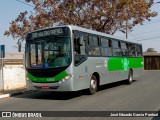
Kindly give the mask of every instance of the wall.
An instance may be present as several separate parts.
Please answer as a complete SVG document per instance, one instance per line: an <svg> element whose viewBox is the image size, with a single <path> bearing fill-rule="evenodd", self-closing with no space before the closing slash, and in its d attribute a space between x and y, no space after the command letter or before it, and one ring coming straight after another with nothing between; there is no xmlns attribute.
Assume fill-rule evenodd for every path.
<svg viewBox="0 0 160 120"><path fill-rule="evenodd" d="M25 67L24 69L23 65L5 65L3 69L4 73L3 76L4 74L4 91L10 90L14 90L21 89L26 87L26 83L25 72Z"/></svg>

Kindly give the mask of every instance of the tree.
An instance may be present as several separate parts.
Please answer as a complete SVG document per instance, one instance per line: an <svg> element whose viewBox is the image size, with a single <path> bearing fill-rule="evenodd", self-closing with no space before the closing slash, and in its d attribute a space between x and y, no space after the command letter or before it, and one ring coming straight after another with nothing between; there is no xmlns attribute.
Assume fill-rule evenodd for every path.
<svg viewBox="0 0 160 120"><path fill-rule="evenodd" d="M50 27L54 25L54 24L59 25L64 25L69 24L76 25L87 28L110 34L114 34L117 31L125 31L126 27L131 31L133 27L138 24L142 24L146 20L150 20L151 17L154 17L158 14L155 12L150 10L151 6L154 4L153 0L98 0L24 0L28 3L32 3L34 6L34 11L29 14L28 11L21 12L17 18L10 23L10 27L9 28L4 34L8 36L12 36L13 38L17 38L21 40L24 40L26 34L31 31L42 28L46 27ZM126 21L128 21L128 23L126 26Z"/></svg>
<svg viewBox="0 0 160 120"><path fill-rule="evenodd" d="M148 52L158 52L154 49L156 48L149 48L145 51Z"/></svg>

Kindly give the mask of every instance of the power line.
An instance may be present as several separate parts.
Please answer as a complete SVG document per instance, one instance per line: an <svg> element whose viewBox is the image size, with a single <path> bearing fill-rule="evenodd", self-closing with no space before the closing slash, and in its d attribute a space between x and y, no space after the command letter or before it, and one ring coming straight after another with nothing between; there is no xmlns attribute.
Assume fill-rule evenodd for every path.
<svg viewBox="0 0 160 120"><path fill-rule="evenodd" d="M157 36L155 37L146 38L137 40L135 41L145 41L154 39L159 38L160 38L160 36ZM160 39L156 39L159 40L160 40Z"/></svg>
<svg viewBox="0 0 160 120"><path fill-rule="evenodd" d="M133 32L135 29L138 29L138 30L143 31L145 28L143 28L143 26L146 27L145 25L147 25L147 24L144 25L145 24L141 25L139 24L134 27L133 27ZM138 27L138 28L135 28L135 27ZM156 23L158 23L157 21ZM159 21L160 22L160 21ZM149 24L149 23L148 23ZM152 24L152 23L151 24ZM140 28L139 28L140 27Z"/></svg>
<svg viewBox="0 0 160 120"><path fill-rule="evenodd" d="M138 33L136 34L132 34L131 32L132 35L130 36L137 35L144 34L154 32L159 32L159 29L156 29L151 31Z"/></svg>
<svg viewBox="0 0 160 120"><path fill-rule="evenodd" d="M133 40L141 39L151 37L153 36L153 37L157 35L157 34L153 35L145 36L140 37L136 37L133 39L131 40Z"/></svg>
<svg viewBox="0 0 160 120"><path fill-rule="evenodd" d="M19 2L29 6L34 7L34 6L22 1L18 0L17 1Z"/></svg>
<svg viewBox="0 0 160 120"><path fill-rule="evenodd" d="M132 34L132 35L139 35L139 34L143 34L143 33L158 32L159 31L159 29L155 29L156 30L148 31L148 32L144 32L144 29L148 29L148 27L147 28L145 28L146 26L143 25L140 26L140 25L135 26L139 28L133 28L133 31L137 31L137 29L141 32L135 34L132 34L133 32L130 32L130 34ZM149 28L150 29L150 28Z"/></svg>

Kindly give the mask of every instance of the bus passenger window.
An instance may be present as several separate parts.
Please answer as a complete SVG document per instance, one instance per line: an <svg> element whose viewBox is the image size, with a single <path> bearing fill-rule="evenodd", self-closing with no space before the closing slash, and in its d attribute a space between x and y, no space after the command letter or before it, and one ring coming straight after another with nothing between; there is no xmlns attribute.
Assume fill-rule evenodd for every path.
<svg viewBox="0 0 160 120"><path fill-rule="evenodd" d="M131 50L132 48L132 56L135 57L136 55L136 51L135 44L132 44L131 48L132 46Z"/></svg>
<svg viewBox="0 0 160 120"><path fill-rule="evenodd" d="M126 43L125 56L131 56L129 47L129 43Z"/></svg>
<svg viewBox="0 0 160 120"><path fill-rule="evenodd" d="M133 56L134 58L135 54L135 45L133 44L129 44L129 46L130 56Z"/></svg>
<svg viewBox="0 0 160 120"><path fill-rule="evenodd" d="M99 43L100 45L99 41L99 38L96 36L90 35L89 38L88 51L88 55L93 56L100 56L100 50Z"/></svg>
<svg viewBox="0 0 160 120"><path fill-rule="evenodd" d="M114 48L118 48L118 41L116 40L112 40L113 49Z"/></svg>
<svg viewBox="0 0 160 120"><path fill-rule="evenodd" d="M121 49L126 49L126 43L125 42L121 42Z"/></svg>
<svg viewBox="0 0 160 120"><path fill-rule="evenodd" d="M126 56L126 43L121 41L121 45L122 55L125 56Z"/></svg>
<svg viewBox="0 0 160 120"><path fill-rule="evenodd" d="M112 41L110 40L108 40L109 47L112 47Z"/></svg>
<svg viewBox="0 0 160 120"><path fill-rule="evenodd" d="M102 56L112 56L112 51L111 47L112 45L111 40L110 40L107 38L101 38L101 52Z"/></svg>
<svg viewBox="0 0 160 120"><path fill-rule="evenodd" d="M92 56L93 54L93 56L100 55L100 51L99 47L94 47L90 46L89 48L88 46L89 54L90 55Z"/></svg>
<svg viewBox="0 0 160 120"><path fill-rule="evenodd" d="M112 40L113 46L112 50L113 52L113 56L122 56L123 53L122 52L121 48L120 41L116 40Z"/></svg>
<svg viewBox="0 0 160 120"><path fill-rule="evenodd" d="M136 47L136 55L137 57L141 57L142 55L142 46L140 45L135 45Z"/></svg>

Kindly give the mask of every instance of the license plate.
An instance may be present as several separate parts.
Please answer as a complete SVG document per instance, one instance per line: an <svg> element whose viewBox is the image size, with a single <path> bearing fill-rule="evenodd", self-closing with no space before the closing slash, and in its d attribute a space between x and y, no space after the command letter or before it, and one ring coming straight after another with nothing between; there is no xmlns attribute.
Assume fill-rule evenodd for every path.
<svg viewBox="0 0 160 120"><path fill-rule="evenodd" d="M41 86L41 89L49 89L49 86Z"/></svg>

